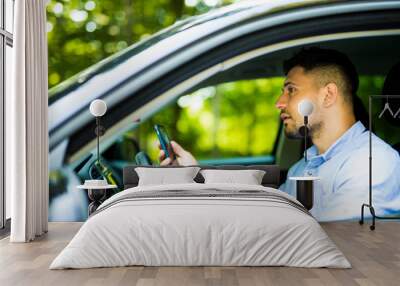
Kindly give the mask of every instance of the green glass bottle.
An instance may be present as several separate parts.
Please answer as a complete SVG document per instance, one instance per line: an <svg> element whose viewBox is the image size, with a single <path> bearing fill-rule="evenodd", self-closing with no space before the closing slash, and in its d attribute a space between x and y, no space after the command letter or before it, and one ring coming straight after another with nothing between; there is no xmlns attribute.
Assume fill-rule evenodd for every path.
<svg viewBox="0 0 400 286"><path fill-rule="evenodd" d="M119 186L118 181L114 175L111 169L106 166L105 164L101 163L97 160L96 160L94 164L99 174L106 180L108 184ZM114 193L118 192L119 191L118 188L116 189L114 189Z"/></svg>

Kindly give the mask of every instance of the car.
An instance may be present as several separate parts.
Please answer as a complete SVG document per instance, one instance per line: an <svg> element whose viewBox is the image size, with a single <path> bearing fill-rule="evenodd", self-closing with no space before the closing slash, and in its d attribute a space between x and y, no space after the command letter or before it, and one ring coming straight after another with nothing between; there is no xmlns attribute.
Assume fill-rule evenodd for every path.
<svg viewBox="0 0 400 286"><path fill-rule="evenodd" d="M385 75L394 64L400 61L400 1L258 1L240 1L240 2L180 21L148 38L141 41L79 73L49 91L49 131L50 197L49 220L54 221L78 221L87 219L87 195L75 189L84 179L98 177L106 172L108 179L122 188L121 171L124 166L135 163L133 156L157 137L135 138L132 134L143 126L157 123L157 114L170 107L167 119L180 111L175 108L194 108L184 114L195 123L201 124L205 135L195 143L191 138L195 131L186 125L179 126L179 131L169 128L175 140L194 143L204 159L200 163L217 165L230 164L280 164L284 180L287 169L303 155L301 142L284 138L278 112L274 105L283 77L282 62L300 49L309 46L320 46L339 50L348 55L358 69L361 80L356 106L359 119L365 121L369 94L380 94ZM89 112L89 105L93 99L103 99L109 108L101 120L107 131L101 139L101 155L106 171L95 168L96 154L95 119ZM398 123L386 125L378 121L376 133L392 145L399 142ZM194 118L196 102L212 104L206 116ZM215 140L218 136L225 138L222 144L228 155L220 156L215 151ZM226 112L239 118L233 126L223 120ZM243 136L243 132L251 127L255 131ZM224 113L221 109L229 105L231 109ZM125 156L120 154L125 147Z"/></svg>

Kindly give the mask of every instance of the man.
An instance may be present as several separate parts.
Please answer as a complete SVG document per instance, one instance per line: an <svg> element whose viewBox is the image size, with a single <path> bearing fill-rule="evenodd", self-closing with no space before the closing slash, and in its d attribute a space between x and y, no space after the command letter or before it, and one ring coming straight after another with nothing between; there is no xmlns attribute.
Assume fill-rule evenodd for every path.
<svg viewBox="0 0 400 286"><path fill-rule="evenodd" d="M309 117L309 134L314 145L307 150L309 159L307 163L302 159L292 166L288 173L288 177L295 176L317 176L321 179L315 182L314 189L314 205L311 212L318 220L323 221L359 218L361 203L368 202L369 176L369 137L368 132L363 124L355 118L353 100L358 88L358 77L354 66L346 56L338 51L313 47L302 50L284 63L283 67L286 77L281 95L276 103L276 107L280 110L286 136L290 138L302 138L298 131L303 124L303 117L298 113L297 108L300 101L304 99L310 100L314 106L314 111ZM374 204L377 215L385 215L394 210L400 210L400 158L398 153L374 134L372 139L373 149L373 186ZM181 165L188 165L197 164L195 158L175 142L171 144L177 156L177 163ZM296 182L287 179L280 189L296 197ZM170 160L160 151L161 165L171 164Z"/></svg>

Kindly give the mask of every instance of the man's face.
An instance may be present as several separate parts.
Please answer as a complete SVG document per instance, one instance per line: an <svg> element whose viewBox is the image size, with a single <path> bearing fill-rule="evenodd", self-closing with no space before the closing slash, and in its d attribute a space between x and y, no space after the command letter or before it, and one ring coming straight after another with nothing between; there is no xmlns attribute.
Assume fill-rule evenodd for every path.
<svg viewBox="0 0 400 286"><path fill-rule="evenodd" d="M309 117L309 127L312 134L313 129L313 125L316 126L320 123L320 118L318 110L318 100L319 88L315 79L315 73L305 73L303 67L296 66L289 71L285 80L281 96L278 99L276 103L276 107L281 110L281 119L283 122L286 136L290 138L301 138L299 132L299 128L304 125L304 118L298 113L298 105L301 100L306 99L310 100L314 105L314 111Z"/></svg>

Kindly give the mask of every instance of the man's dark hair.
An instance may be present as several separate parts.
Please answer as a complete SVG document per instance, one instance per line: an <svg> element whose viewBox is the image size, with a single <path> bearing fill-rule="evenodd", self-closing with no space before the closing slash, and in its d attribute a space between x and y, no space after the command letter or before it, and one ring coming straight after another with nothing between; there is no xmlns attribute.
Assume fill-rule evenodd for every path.
<svg viewBox="0 0 400 286"><path fill-rule="evenodd" d="M341 90L345 99L352 103L357 91L359 82L358 79L358 75L355 67L346 55L340 52L335 50L316 47L311 47L302 49L292 57L283 63L283 69L286 76L291 69L297 66L304 68L305 72L316 71L320 72L319 79L320 83L325 85L330 82L334 82Z"/></svg>

